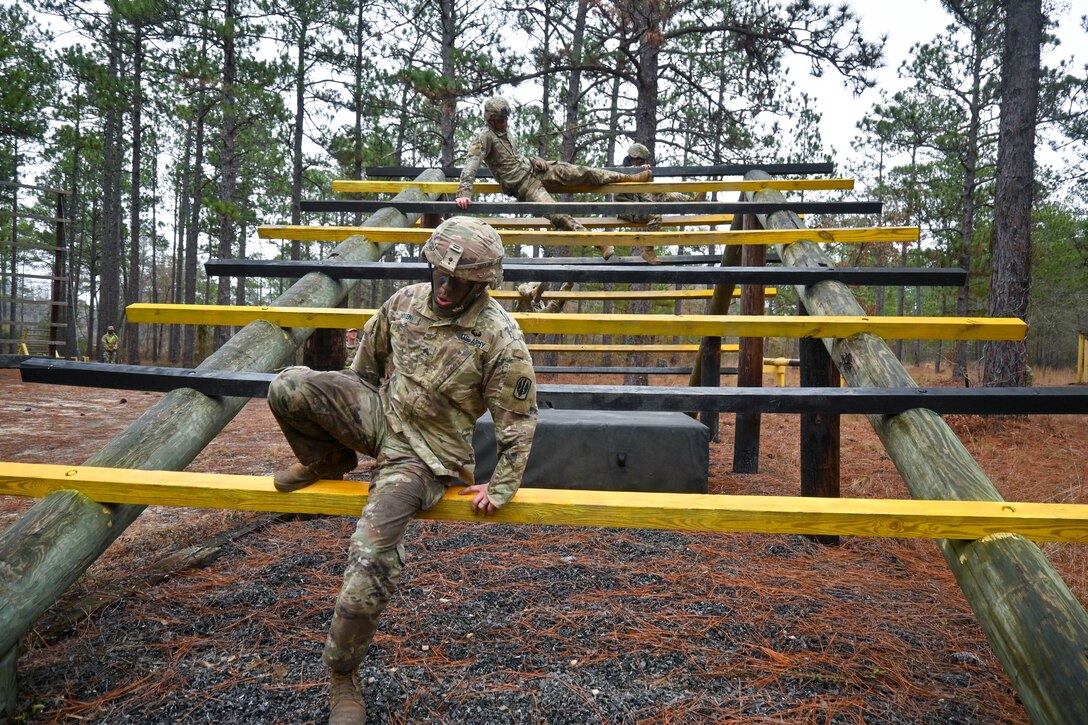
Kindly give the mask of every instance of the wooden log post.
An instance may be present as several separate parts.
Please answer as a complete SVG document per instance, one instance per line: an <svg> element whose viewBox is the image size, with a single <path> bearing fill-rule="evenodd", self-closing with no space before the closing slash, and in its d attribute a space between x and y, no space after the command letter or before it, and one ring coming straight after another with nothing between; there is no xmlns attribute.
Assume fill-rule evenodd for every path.
<svg viewBox="0 0 1088 725"><path fill-rule="evenodd" d="M1034 723L1088 723L1088 615L1038 546L1020 535L995 534L976 541L938 540L938 544L989 641ZM995 487L948 425L934 412L917 408L894 416L870 415L869 420L914 498L934 500L1003 500ZM855 387L915 387L915 382L884 341L870 334L859 334L849 338L823 341L848 385ZM832 280L796 289L808 312L814 315L852 315L865 313L848 287ZM778 249L784 264L800 266L831 266L830 260L815 243L800 241ZM793 212L777 212L760 216L766 229L803 228L803 221ZM762 191L750 196L767 201L782 199L779 191ZM753 179L770 178L758 170L746 176Z"/></svg>
<svg viewBox="0 0 1088 725"><path fill-rule="evenodd" d="M1078 357L1076 379L1076 384L1088 384L1088 372L1085 367L1088 367L1088 334L1082 332L1078 334Z"/></svg>
<svg viewBox="0 0 1088 725"><path fill-rule="evenodd" d="M761 417L760 413L739 413L736 417L733 457L733 472L743 474L758 474L760 445ZM759 337L742 337L740 341L740 349L738 359L738 387L762 387L763 371L764 339ZM765 298L763 285L742 285L741 315L764 315ZM763 267L766 259L766 245L744 245L742 255L742 266ZM743 215L743 229L759 228L755 219L750 215Z"/></svg>
<svg viewBox="0 0 1088 725"><path fill-rule="evenodd" d="M706 337L701 340L699 353L696 357L689 380L689 386L709 386L716 387L720 385L721 352L721 337ZM712 297L707 306L707 315L727 315L735 290L736 284L715 284ZM734 267L740 265L742 248L738 245L729 245L723 251L720 267ZM699 416L701 422L709 428L712 441L718 442L719 416L718 411L702 411ZM729 228L734 231L743 229L742 215L734 215Z"/></svg>
<svg viewBox="0 0 1088 725"><path fill-rule="evenodd" d="M836 413L802 413L800 421L800 457L801 461L800 484L801 495L809 497L840 497L840 415ZM839 387L840 376L830 355L819 338L802 338L799 342L800 370L800 387ZM817 535L812 537L815 541L828 545L837 545L840 537L832 535ZM798 302L799 314L807 314L803 303Z"/></svg>
<svg viewBox="0 0 1088 725"><path fill-rule="evenodd" d="M46 496L0 536L0 670L0 721L11 715L15 700L15 653L20 641L36 620L141 513L144 505L102 505L70 490ZM89 459L84 465L153 470L180 470L190 463L245 405L249 398L205 396L187 388L169 393ZM254 321L243 328L199 366L199 370L272 371L288 363L313 330L309 328L281 328L264 321ZM320 273L310 273L289 288L272 305L330 307L344 300L357 282L333 279ZM329 258L344 261L375 261L386 249L357 235L336 246ZM418 215L404 215L390 208L375 212L363 226L410 226ZM413 188L397 196L409 201L427 198ZM441 171L433 170L422 175L420 180L442 180Z"/></svg>

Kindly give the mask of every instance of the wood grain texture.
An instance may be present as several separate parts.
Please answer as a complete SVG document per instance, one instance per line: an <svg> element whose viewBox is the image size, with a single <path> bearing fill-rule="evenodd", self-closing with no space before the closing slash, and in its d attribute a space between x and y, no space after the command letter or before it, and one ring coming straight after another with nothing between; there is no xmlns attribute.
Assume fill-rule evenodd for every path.
<svg viewBox="0 0 1088 725"><path fill-rule="evenodd" d="M938 540L938 545L1031 718L1035 723L1086 723L1088 717L1088 615L1037 545L1016 534L1001 534L974 541ZM926 500L969 500L1001 502L1000 494L948 425L932 411L914 410L895 416L869 416L869 420L914 498ZM848 385L856 387L917 387L915 382L883 340L865 333L848 339L823 341ZM819 315L852 315L864 312L849 289L841 283L832 281L796 289L808 312ZM800 242L778 248L784 264L803 266L831 265L831 261L814 243ZM794 214L779 211L762 218L766 228L801 228L804 223ZM781 197L776 191L763 191L753 196L770 201ZM767 178L766 174L752 172L753 178Z"/></svg>
<svg viewBox="0 0 1088 725"><path fill-rule="evenodd" d="M623 492L523 488L491 521L509 523L705 531L739 531L775 534L828 534L922 538L978 539L1010 531L1040 541L1068 541L1088 543L1088 505L1029 503L852 499ZM287 495L275 491L270 476L256 476L0 462L0 494L40 497L66 490L98 502L359 516L367 499L365 481L325 481ZM448 520L479 520L456 486L432 509L420 514L421 518Z"/></svg>
<svg viewBox="0 0 1088 725"><path fill-rule="evenodd" d="M705 336L846 338L865 333L889 339L1021 340L1026 335L1026 323L1016 318L989 318L857 316L674 315L538 313L511 313L525 333L631 335L682 335ZM377 311L365 309L297 308L272 306L244 307L225 305L196 305L137 303L126 307L128 320L135 323L244 325L259 319L282 327L339 328L361 327Z"/></svg>
<svg viewBox="0 0 1088 725"><path fill-rule="evenodd" d="M791 230L634 231L609 231L517 230L499 229L504 244L528 246L592 246L605 242L619 246L645 246L772 245L804 240L827 243L872 243L918 241L919 231L918 227L873 227L869 228L838 228ZM386 242L421 245L431 237L432 229L414 229L299 225L263 225L258 227L258 237L265 239L285 239L315 241L340 241L352 235L360 235L375 243Z"/></svg>
<svg viewBox="0 0 1088 725"><path fill-rule="evenodd" d="M818 179L721 180L717 181L674 181L626 182L592 186L588 185L563 185L560 190L564 193L654 193L677 192L688 193L726 191L758 191L764 189L787 191L852 190L855 185L854 179L846 178ZM459 181L433 182L375 180L333 180L332 187L333 192L352 193L397 193L410 188L416 188L427 194L455 194L459 187ZM473 186L473 194L502 193L501 185L492 181L476 181Z"/></svg>

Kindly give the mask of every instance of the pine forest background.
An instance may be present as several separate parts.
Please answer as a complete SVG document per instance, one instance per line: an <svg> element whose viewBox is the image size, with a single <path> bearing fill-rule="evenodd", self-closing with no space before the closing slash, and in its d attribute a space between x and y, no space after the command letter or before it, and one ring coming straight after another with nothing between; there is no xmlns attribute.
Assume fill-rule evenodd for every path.
<svg viewBox="0 0 1088 725"><path fill-rule="evenodd" d="M208 258L321 258L321 243L258 243L258 224L359 223L352 215L301 215L299 200L330 198L333 178L362 178L363 167L459 165L470 136L480 127L480 102L499 93L514 101L513 125L527 153L596 165L618 164L631 140L646 143L658 165L696 165L759 161L836 161L836 175L855 177L858 187L845 198L880 198L885 210L879 217L823 216L806 220L813 226L919 225L922 245L844 245L830 250L840 265L962 266L971 272L965 288L859 288L856 293L873 314L987 315L994 230L996 164L1005 24L1004 4L993 0L942 0L951 20L898 69L907 90L882 94L859 125L850 151L827 149L819 134L820 99L809 94L797 62L859 90L873 85L872 69L882 61L883 39L869 34L847 5L797 0L545 0L495 3L472 0L282 0L109 0L105 2L4 0L0 11L0 294L0 352L12 352L22 330L46 330L59 198L63 199L74 323L66 329L68 348L98 359L98 341L110 323L122 332L122 360L192 366L231 334L225 329L140 325L139 336L122 324L124 305L135 302L263 304L278 296L285 282L205 277L201 263ZM1088 216L1085 212L1088 77L1046 36L1039 96L1036 167L1032 230L1028 357L1031 366L1071 366L1076 360L1076 332L1088 330ZM909 342L895 344L905 362L947 365L965 376L984 348ZM1084 39L1088 24L1060 2L1042 5L1048 22L1077 23ZM353 303L373 307L393 290L386 283L365 283ZM781 287L771 306L791 314L797 305L790 290ZM541 250L511 249L510 254L536 255Z"/></svg>

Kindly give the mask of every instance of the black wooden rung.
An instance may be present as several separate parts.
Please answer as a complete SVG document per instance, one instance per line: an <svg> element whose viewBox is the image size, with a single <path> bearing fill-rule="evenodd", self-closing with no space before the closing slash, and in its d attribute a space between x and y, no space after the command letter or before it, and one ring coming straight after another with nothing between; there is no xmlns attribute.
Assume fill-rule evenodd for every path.
<svg viewBox="0 0 1088 725"><path fill-rule="evenodd" d="M538 384L538 406L551 408L644 411L713 410L738 413L794 413L895 414L914 409L926 409L943 414L1088 414L1088 388L1062 387L1014 388L737 388L700 387L568 385ZM210 396L264 397L273 374L257 372L209 371L159 367L91 363L31 358L19 366L24 382L163 392L188 387Z"/></svg>
<svg viewBox="0 0 1088 725"><path fill-rule="evenodd" d="M899 268L877 267L867 268L777 267L691 267L660 265L587 264L568 265L519 263L504 266L504 279L511 281L582 282L692 284L720 284L809 285L831 280L853 285L963 286L967 274L959 268ZM234 260L214 259L204 263L208 276L223 276L281 278L298 278L315 271L336 279L387 279L424 281L430 278L426 263L384 262L350 263L327 261L260 260Z"/></svg>
<svg viewBox="0 0 1088 725"><path fill-rule="evenodd" d="M312 200L301 202L301 212L329 212L360 213L375 212L384 208L394 208L402 213L437 214L476 214L491 215L506 214L537 216L552 214L568 214L582 217L592 215L701 214L769 214L780 211L792 211L798 214L876 214L882 211L882 201L812 201L738 202L716 201L690 202L473 202L467 210L460 209L453 201L339 200Z"/></svg>

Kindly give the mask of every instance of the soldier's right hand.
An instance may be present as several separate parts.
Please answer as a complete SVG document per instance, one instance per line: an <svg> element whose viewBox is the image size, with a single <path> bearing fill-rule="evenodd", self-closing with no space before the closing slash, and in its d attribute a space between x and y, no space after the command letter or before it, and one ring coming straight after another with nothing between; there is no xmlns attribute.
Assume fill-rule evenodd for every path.
<svg viewBox="0 0 1088 725"><path fill-rule="evenodd" d="M546 172L548 169L548 162L540 157L531 157L531 163L535 171L542 173Z"/></svg>
<svg viewBox="0 0 1088 725"><path fill-rule="evenodd" d="M471 199L468 197L458 197L455 201L457 205L460 209L467 209L471 203Z"/></svg>

